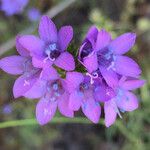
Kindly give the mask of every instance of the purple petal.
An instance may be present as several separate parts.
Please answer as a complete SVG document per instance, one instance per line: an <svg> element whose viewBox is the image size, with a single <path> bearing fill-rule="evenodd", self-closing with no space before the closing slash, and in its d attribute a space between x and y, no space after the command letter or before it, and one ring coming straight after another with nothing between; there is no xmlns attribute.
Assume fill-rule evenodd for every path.
<svg viewBox="0 0 150 150"><path fill-rule="evenodd" d="M44 80L55 80L59 78L59 76L56 70L57 69L55 69L51 66L45 66L42 71L40 75L40 78Z"/></svg>
<svg viewBox="0 0 150 150"><path fill-rule="evenodd" d="M33 35L23 35L25 36L21 36L18 41L19 41L19 42L22 46L23 47L29 51L31 55L34 55L39 57L43 55L44 42L37 37Z"/></svg>
<svg viewBox="0 0 150 150"><path fill-rule="evenodd" d="M47 99L42 98L38 103L36 107L36 118L39 124L42 125L46 124L47 123L54 117L57 107L57 101L51 102Z"/></svg>
<svg viewBox="0 0 150 150"><path fill-rule="evenodd" d="M39 68L44 68L46 66L50 66L54 63L51 61L44 61L44 58L42 57L40 58L32 57L32 63L34 67Z"/></svg>
<svg viewBox="0 0 150 150"><path fill-rule="evenodd" d="M28 77L24 75L20 76L15 82L13 88L13 93L15 98L17 98L24 95L24 94L32 88L34 84L37 80L37 76Z"/></svg>
<svg viewBox="0 0 150 150"><path fill-rule="evenodd" d="M113 98L114 96L115 98L115 92L113 91L114 90L109 87L105 85L101 84L102 85L97 86L95 89L94 95L96 100L101 102L105 102Z"/></svg>
<svg viewBox="0 0 150 150"><path fill-rule="evenodd" d="M106 82L109 86L113 88L117 86L118 82L118 77L116 73L112 70L110 69L111 70L107 70L107 69L103 67L99 67L101 73Z"/></svg>
<svg viewBox="0 0 150 150"><path fill-rule="evenodd" d="M87 36L86 34L86 39L84 40L88 40L92 45L93 48L95 45L96 40L98 33L98 28L97 30L96 26L92 26L88 31Z"/></svg>
<svg viewBox="0 0 150 150"><path fill-rule="evenodd" d="M100 118L101 110L99 103L94 100L95 99L90 98L88 99L86 99L84 103L82 105L82 110L86 117L94 123L98 123Z"/></svg>
<svg viewBox="0 0 150 150"><path fill-rule="evenodd" d="M30 55L29 51L22 46L19 41L19 40L21 36L17 36L16 39L16 48L18 52L21 56L25 56L26 57L30 56Z"/></svg>
<svg viewBox="0 0 150 150"><path fill-rule="evenodd" d="M141 74L141 70L136 62L130 58L126 56L117 56L115 62L115 71L119 74L132 77L137 77Z"/></svg>
<svg viewBox="0 0 150 150"><path fill-rule="evenodd" d="M73 109L72 111L69 107L69 94L65 92L60 98L58 101L58 108L61 114L67 117L73 118L74 116L74 114Z"/></svg>
<svg viewBox="0 0 150 150"><path fill-rule="evenodd" d="M86 56L83 60L83 63L89 73L91 73L97 70L98 68L98 64L97 55L96 54L93 54L89 55L87 58Z"/></svg>
<svg viewBox="0 0 150 150"><path fill-rule="evenodd" d="M55 25L51 19L47 16L43 16L41 19L39 26L39 34L41 39L48 43L58 42L57 41L57 30Z"/></svg>
<svg viewBox="0 0 150 150"><path fill-rule="evenodd" d="M46 90L46 81L41 80L37 80L37 81L30 90L25 93L24 96L29 99L35 99L39 98L43 96Z"/></svg>
<svg viewBox="0 0 150 150"><path fill-rule="evenodd" d="M118 37L110 43L109 48L108 46L109 50L110 50L115 54L116 54L120 55L125 53L129 51L133 46L135 42L136 36L136 34L134 33L126 33Z"/></svg>
<svg viewBox="0 0 150 150"><path fill-rule="evenodd" d="M124 82L121 86L121 88L125 89L126 90L134 90L138 88L139 88L144 85L146 81L145 80L141 80L136 79L132 80L128 80Z"/></svg>
<svg viewBox="0 0 150 150"><path fill-rule="evenodd" d="M117 116L116 107L117 107L115 103L115 101L114 103L111 99L110 101L104 103L104 107L105 119L105 123L106 127L110 127L115 121Z"/></svg>
<svg viewBox="0 0 150 150"><path fill-rule="evenodd" d="M61 50L63 51L67 49L68 45L72 39L73 37L73 30L71 26L64 26L62 27L61 27L58 33L58 43L60 47Z"/></svg>
<svg viewBox="0 0 150 150"><path fill-rule="evenodd" d="M95 49L97 51L98 51L104 48L109 44L111 40L111 36L108 32L103 29L98 33L96 44Z"/></svg>
<svg viewBox="0 0 150 150"><path fill-rule="evenodd" d="M71 71L75 69L75 64L73 56L69 53L68 52L64 52L55 60L54 64L59 67L67 71Z"/></svg>
<svg viewBox="0 0 150 150"><path fill-rule="evenodd" d="M1 59L0 61L0 65L1 69L10 74L14 75L18 75L23 73L24 69L24 64L27 59L26 58L21 56L14 55L12 56L6 57Z"/></svg>
<svg viewBox="0 0 150 150"><path fill-rule="evenodd" d="M74 92L70 94L69 101L69 108L74 111L78 111L80 109L81 103L83 97L82 93L75 91Z"/></svg>
<svg viewBox="0 0 150 150"><path fill-rule="evenodd" d="M121 98L117 100L117 105L121 110L126 111L132 111L138 108L138 101L136 96L132 93L127 91L126 93L125 91L125 95Z"/></svg>
<svg viewBox="0 0 150 150"><path fill-rule="evenodd" d="M96 26L92 26L91 28L90 26L90 30L89 28L87 35L86 33L86 38L90 39L88 38L94 38L96 41L97 33L98 35L98 30Z"/></svg>
<svg viewBox="0 0 150 150"><path fill-rule="evenodd" d="M65 79L66 83L66 90L68 90L68 92L73 92L77 89L78 89L80 84L81 84L82 81L83 83L84 78L82 74L77 72L67 72L66 77L66 81Z"/></svg>

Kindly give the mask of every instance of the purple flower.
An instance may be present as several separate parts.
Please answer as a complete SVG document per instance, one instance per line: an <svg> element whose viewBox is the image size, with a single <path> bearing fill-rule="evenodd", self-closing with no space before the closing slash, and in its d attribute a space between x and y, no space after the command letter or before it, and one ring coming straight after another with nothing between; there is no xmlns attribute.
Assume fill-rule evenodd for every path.
<svg viewBox="0 0 150 150"><path fill-rule="evenodd" d="M0 9L5 12L7 16L12 16L12 15L21 13L26 5L27 5L28 1L29 0L1 0L1 8Z"/></svg>
<svg viewBox="0 0 150 150"><path fill-rule="evenodd" d="M121 56L130 50L134 44L135 42L136 35L133 33L126 33L120 36L113 40L111 39L111 35L103 29L100 32L96 27L92 26L86 36L85 40L83 42L82 46L80 47L79 54L79 59L81 63L85 66L89 73L91 73L95 71L100 70L101 74L104 78L109 86L114 87L118 82L118 75L121 75L133 77L139 77L141 71L139 67L136 62L135 62L130 58L126 56Z"/></svg>
<svg viewBox="0 0 150 150"><path fill-rule="evenodd" d="M62 26L58 33L55 25L52 21L52 20L47 17L49 16L43 16L41 19L39 27L39 32L40 38L37 37L33 35L26 35L21 37L19 41L23 46L25 48L30 51L30 55L33 57L32 60L34 66L36 67L43 68L47 62L51 64L51 65L54 64L59 67L67 71L74 70L75 66L75 63L73 58L71 54L66 51L67 48L73 36L73 30L71 26Z"/></svg>
<svg viewBox="0 0 150 150"><path fill-rule="evenodd" d="M97 123L99 122L101 112L101 108L94 94L94 90L99 86L95 84L93 84L97 82L95 82L92 84L91 85L91 80L89 76L82 75L81 73L75 72L68 72L66 75L66 81L65 79L66 85L66 87L70 94L69 101L69 108L75 111L79 110L80 106L81 107L83 112L87 118L91 120L92 122Z"/></svg>
<svg viewBox="0 0 150 150"><path fill-rule="evenodd" d="M10 114L11 113L13 109L11 105L9 104L5 104L7 105L4 105L2 110L3 114Z"/></svg>
<svg viewBox="0 0 150 150"><path fill-rule="evenodd" d="M32 22L38 21L41 16L41 14L39 10L35 8L30 8L32 9L29 9L27 14L30 21L34 21Z"/></svg>
<svg viewBox="0 0 150 150"><path fill-rule="evenodd" d="M37 82L39 78L42 79L51 79L51 73L53 73L53 75L56 71L52 68L51 70L51 66L48 70L48 65L42 70L38 68L33 67L32 62L32 60L28 51L20 44L19 40L21 37L22 36L18 36L16 39L16 48L18 52L21 55L15 55L3 58L0 61L0 68L6 72L13 75L20 75L20 77L15 81L13 89L13 93L15 98L17 98L21 96L24 96L25 93L31 89L33 85Z"/></svg>
<svg viewBox="0 0 150 150"><path fill-rule="evenodd" d="M68 107L69 101L69 94L65 89L65 82L57 75L56 75L54 80L50 80L46 82L44 86L41 86L41 90L40 90L42 94L42 97L38 103L36 107L36 117L39 124L43 125L49 122L54 116L56 112L57 108L57 106L61 114L67 117L71 117L70 118L74 117L74 113L73 110L69 109L69 105ZM32 93L34 93L33 91Z"/></svg>
<svg viewBox="0 0 150 150"><path fill-rule="evenodd" d="M115 121L117 116L117 114L122 118L120 113L119 111L123 112L128 111L132 111L138 108L138 100L136 96L131 91L136 89L144 85L145 81L144 80L134 79L129 79L125 77L122 77L119 81L117 86L115 88L116 96L110 100L104 103L105 121L105 125L108 127L112 125Z"/></svg>

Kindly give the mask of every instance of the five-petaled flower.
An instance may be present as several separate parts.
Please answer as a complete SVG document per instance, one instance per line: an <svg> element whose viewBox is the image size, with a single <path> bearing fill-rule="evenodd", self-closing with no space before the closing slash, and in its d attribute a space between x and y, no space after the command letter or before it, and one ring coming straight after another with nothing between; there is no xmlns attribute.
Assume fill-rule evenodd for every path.
<svg viewBox="0 0 150 150"><path fill-rule="evenodd" d="M79 51L79 59L81 63L85 66L88 72L92 74L94 72L98 70L102 73L101 74L106 81L109 86L114 87L118 82L118 74L120 75L132 77L139 77L141 70L135 61L134 61L130 58L126 56L121 56L130 50L133 45L134 45L136 36L135 33L125 33L113 40L112 39L110 34L103 29L99 31L98 30L95 26L92 26L89 30L83 43Z"/></svg>
<svg viewBox="0 0 150 150"><path fill-rule="evenodd" d="M59 67L67 71L69 71L74 70L75 66L75 64L73 56L68 52L66 50L68 46L68 45L72 39L73 35L73 30L71 26L64 26L60 28L59 32L57 32L57 29L55 25L52 21L48 16L43 16L41 19L39 26L39 32L40 38L33 35L25 35L21 37L19 41L23 46L25 48L29 51L30 51L30 55L32 56L32 62L34 66L40 68L44 68L47 64L48 62L50 65L54 64Z"/></svg>

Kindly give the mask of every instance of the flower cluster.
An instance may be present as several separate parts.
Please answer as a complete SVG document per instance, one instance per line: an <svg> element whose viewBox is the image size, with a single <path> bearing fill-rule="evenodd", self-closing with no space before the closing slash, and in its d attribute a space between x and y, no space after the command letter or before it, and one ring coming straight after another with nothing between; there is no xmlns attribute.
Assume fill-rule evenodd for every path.
<svg viewBox="0 0 150 150"><path fill-rule="evenodd" d="M101 115L101 108L102 106L104 111L105 125L108 127L115 122L117 115L121 118L121 113L127 111L132 111L138 108L138 102L137 98L132 91L142 86L146 81L139 79L141 71L137 63L130 58L123 55L131 49L135 42L136 35L133 33L126 33L114 39L112 39L110 34L103 29L99 31L94 25L89 30L79 49L77 61L85 68L86 72L79 72L75 70L75 63L74 58L67 50L68 46L73 38L73 30L71 26L62 26L58 32L54 22L46 16L42 16L39 26L39 37L32 35L17 36L16 41L16 48L19 54L3 58L0 61L0 65L1 69L10 74L17 75L21 75L15 82L13 89L13 93L15 98L22 96L31 99L40 99L36 107L36 117L39 124L43 125L49 122L54 116L58 107L59 112L63 115L70 118L74 117L74 112L79 110L81 108L85 116L94 123L98 123Z"/></svg>

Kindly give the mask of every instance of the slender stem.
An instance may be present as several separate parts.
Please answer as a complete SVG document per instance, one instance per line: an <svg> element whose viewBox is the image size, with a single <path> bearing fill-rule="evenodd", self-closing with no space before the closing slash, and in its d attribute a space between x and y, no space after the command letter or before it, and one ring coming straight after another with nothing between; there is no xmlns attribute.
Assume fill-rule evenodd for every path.
<svg viewBox="0 0 150 150"><path fill-rule="evenodd" d="M17 120L2 122L0 124L0 128L5 128L19 126L35 125L38 125L37 121L34 119L23 119L21 120ZM91 122L87 119L81 117L77 117L72 119L70 118L60 117L56 117L52 119L50 123L50 124L63 123L71 123L69 124L73 123L86 124L90 124ZM100 123L100 124L104 124L102 120Z"/></svg>
<svg viewBox="0 0 150 150"><path fill-rule="evenodd" d="M50 123L51 124L67 123L68 124L92 124L88 119L81 117L77 117L72 119L70 118L60 117L56 117L52 119ZM13 127L20 126L37 125L38 125L37 121L34 119L24 119L20 120L16 120L3 122L0 122L0 129L3 128ZM137 144L138 140L138 138L129 131L120 121L116 121L115 124L116 126L119 130L129 141L134 143ZM99 124L104 125L104 120L100 119L102 120L99 123Z"/></svg>

